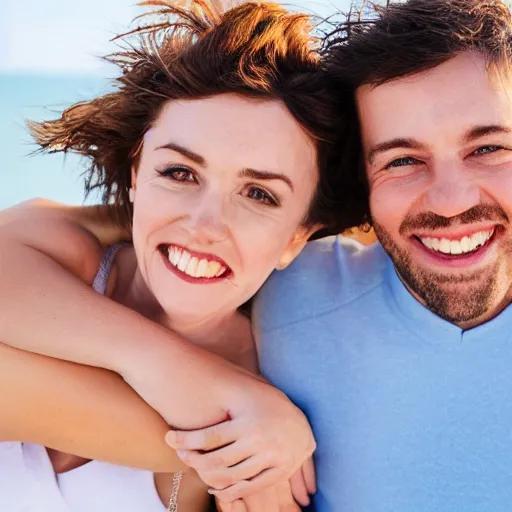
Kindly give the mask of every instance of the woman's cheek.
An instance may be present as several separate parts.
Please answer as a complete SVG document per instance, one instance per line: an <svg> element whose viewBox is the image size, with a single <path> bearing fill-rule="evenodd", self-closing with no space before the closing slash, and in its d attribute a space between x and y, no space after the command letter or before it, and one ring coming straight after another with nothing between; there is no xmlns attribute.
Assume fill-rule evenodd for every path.
<svg viewBox="0 0 512 512"><path fill-rule="evenodd" d="M280 229L276 229L276 225L271 225L260 222L250 230L245 230L239 239L240 251L243 255L244 264L244 268L249 270L253 275L257 275L264 280L275 269L285 249L288 239L292 237Z"/></svg>

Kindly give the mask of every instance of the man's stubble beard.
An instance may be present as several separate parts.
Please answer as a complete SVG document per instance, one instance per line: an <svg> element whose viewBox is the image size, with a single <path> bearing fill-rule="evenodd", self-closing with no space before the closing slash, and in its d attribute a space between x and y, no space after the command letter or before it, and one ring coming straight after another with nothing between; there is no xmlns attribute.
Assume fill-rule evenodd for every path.
<svg viewBox="0 0 512 512"><path fill-rule="evenodd" d="M380 243L391 259L398 274L406 286L424 302L427 308L440 317L454 324L459 324L473 321L485 315L500 302L498 295L500 290L498 283L501 274L499 260L493 266L481 271L467 272L452 275L436 273L414 265L409 254L394 242L392 238L383 227L374 222L374 229ZM510 246L503 257L512 257Z"/></svg>

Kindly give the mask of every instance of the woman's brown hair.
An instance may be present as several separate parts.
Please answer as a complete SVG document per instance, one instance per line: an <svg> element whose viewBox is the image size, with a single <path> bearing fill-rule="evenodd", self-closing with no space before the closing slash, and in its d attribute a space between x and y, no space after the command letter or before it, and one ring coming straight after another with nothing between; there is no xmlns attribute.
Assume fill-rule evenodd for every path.
<svg viewBox="0 0 512 512"><path fill-rule="evenodd" d="M332 233L356 223L350 218L353 214L340 215L339 208L334 212L331 205L343 203L335 186L337 169L331 165L331 156L336 150L338 120L335 105L339 99L321 69L316 39L312 36L309 17L303 14L291 13L274 3L246 3L220 14L205 0L193 0L189 8L178 7L169 0L149 0L140 5L158 7L157 11L138 19L147 21L141 27L117 37L125 42L126 48L106 58L121 69L115 91L87 102L75 104L64 111L59 119L39 123L29 122L31 133L42 149L52 151L73 151L89 159L90 164L86 172L86 192L96 189L102 190L104 203L114 203L120 221L125 225L130 225L132 212L128 196L130 185L130 169L136 161L144 135L158 116L164 103L174 99L197 99L224 93L282 100L290 112L316 143L319 157L320 181L306 224L325 224Z"/></svg>

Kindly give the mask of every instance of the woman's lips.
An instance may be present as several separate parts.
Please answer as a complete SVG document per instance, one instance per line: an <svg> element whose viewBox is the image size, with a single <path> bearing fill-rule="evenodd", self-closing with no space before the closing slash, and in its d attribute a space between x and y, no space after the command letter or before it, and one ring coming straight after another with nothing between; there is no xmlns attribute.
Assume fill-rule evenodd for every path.
<svg viewBox="0 0 512 512"><path fill-rule="evenodd" d="M159 249L166 261L167 266L184 279L189 282L216 282L229 276L232 272L226 263L221 259L216 256L209 254L191 251L181 246L161 244Z"/></svg>

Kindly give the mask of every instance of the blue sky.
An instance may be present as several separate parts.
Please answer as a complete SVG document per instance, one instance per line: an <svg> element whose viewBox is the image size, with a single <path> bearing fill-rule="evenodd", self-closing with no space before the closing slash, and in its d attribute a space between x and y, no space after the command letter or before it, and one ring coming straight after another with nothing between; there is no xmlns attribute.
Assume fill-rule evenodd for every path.
<svg viewBox="0 0 512 512"><path fill-rule="evenodd" d="M42 120L55 117L55 113L77 101L91 98L104 92L109 86L109 79L116 74L116 70L108 68L99 57L114 50L116 46L108 42L111 37L126 30L134 17L144 11L135 5L138 0L0 0L0 131L2 170L0 177L0 208L4 208L29 198L40 196L64 202L78 204L83 201L82 162L74 155L30 155L36 149L25 128L24 119ZM287 0L287 4L324 15L347 7L349 0Z"/></svg>
<svg viewBox="0 0 512 512"><path fill-rule="evenodd" d="M89 0L81 2L70 0L0 0L0 72L24 72L98 74L105 74L104 66L97 57L109 52L112 48L107 42L111 35L123 31L141 10L133 0ZM351 0L290 0L287 4L325 14L332 12L334 8L346 8Z"/></svg>

